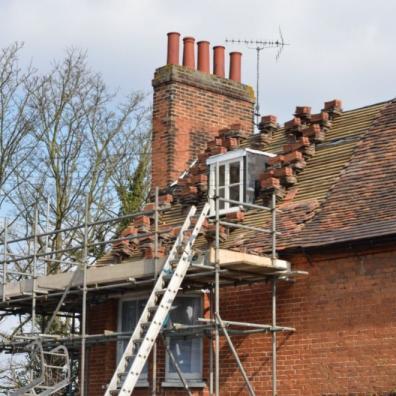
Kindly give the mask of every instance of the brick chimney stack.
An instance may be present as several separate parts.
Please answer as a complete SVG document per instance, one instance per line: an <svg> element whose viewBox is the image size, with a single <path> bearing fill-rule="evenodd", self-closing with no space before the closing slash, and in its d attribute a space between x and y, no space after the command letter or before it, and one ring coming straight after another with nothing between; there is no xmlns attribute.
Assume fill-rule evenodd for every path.
<svg viewBox="0 0 396 396"><path fill-rule="evenodd" d="M154 90L152 147L152 186L164 187L175 180L205 148L206 142L218 134L220 129L229 127L238 123L242 132L247 136L253 133L253 120L255 99L253 89L241 83L241 53L231 53L230 70L230 79L224 78L224 47L216 45L213 49L213 74L210 73L209 51L210 45L207 41L198 41L198 70L196 70L195 59L196 46L194 37L183 37L183 65L179 65L180 34L172 31L168 36L168 42L167 65L157 69L152 82Z"/></svg>

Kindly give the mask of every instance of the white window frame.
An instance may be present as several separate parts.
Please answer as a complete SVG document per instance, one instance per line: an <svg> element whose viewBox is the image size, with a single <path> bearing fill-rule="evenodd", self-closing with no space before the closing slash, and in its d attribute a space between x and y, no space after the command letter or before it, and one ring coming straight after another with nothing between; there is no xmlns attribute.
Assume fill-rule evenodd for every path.
<svg viewBox="0 0 396 396"><path fill-rule="evenodd" d="M209 197L213 197L216 192L216 177L217 169L221 166L225 166L225 181L224 186L219 187L219 190L224 188L225 193L223 198L227 200L230 199L230 188L239 184L239 201L244 202L245 186L245 160L246 150L235 150L223 155L218 155L208 158L207 163L210 168L210 173L209 178L210 182L209 189ZM230 184L230 175L229 168L230 170L230 164L239 162L239 183ZM225 207L219 211L220 215L240 210L238 206L231 206L230 202L222 201ZM210 215L215 215L215 200L210 198Z"/></svg>
<svg viewBox="0 0 396 396"><path fill-rule="evenodd" d="M196 337L199 341L200 345L199 344L200 353L199 372L189 373L183 373L183 377L188 381L189 385L194 386L203 386L203 347L203 337ZM182 386L182 383L179 376L176 371L173 373L169 372L170 364L170 358L168 353L166 353L165 364L165 382L161 383L163 387ZM200 303L200 311L197 317L202 317L203 309L203 302L202 295L198 294L186 294L184 295L178 296L175 298L194 298L199 299ZM168 337L167 342L170 342L170 337Z"/></svg>
<svg viewBox="0 0 396 396"><path fill-rule="evenodd" d="M123 303L131 301L147 301L149 297L146 293L142 294L136 294L125 297L119 300L118 307L118 317L117 326L118 332L122 332L122 307ZM141 373L136 385L138 387L149 387L148 372L146 373ZM124 351L122 347L121 340L119 340L116 347L117 355L117 364L118 364Z"/></svg>

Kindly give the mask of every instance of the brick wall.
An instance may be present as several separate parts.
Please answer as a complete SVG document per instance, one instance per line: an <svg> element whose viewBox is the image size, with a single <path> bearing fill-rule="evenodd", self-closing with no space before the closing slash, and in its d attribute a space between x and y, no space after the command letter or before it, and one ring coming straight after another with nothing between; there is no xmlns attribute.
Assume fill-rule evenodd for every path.
<svg viewBox="0 0 396 396"><path fill-rule="evenodd" d="M314 256L310 257L296 256L291 259L297 268L309 271L310 275L292 284L279 283L278 298L278 324L297 328L296 334L278 334L278 395L308 396L313 395L339 396L344 395L390 395L396 388L396 304L395 293L396 271L395 261L396 251L359 255L349 251L346 256L334 253L328 256ZM226 290L222 295L222 315L225 319L265 323L271 320L271 297L269 285L256 285ZM235 344L254 385L258 395L271 395L271 337L267 335L256 336L234 337ZM247 394L243 387L243 381L231 356L227 356L222 362L222 396Z"/></svg>
<svg viewBox="0 0 396 396"><path fill-rule="evenodd" d="M307 257L299 255L292 257L295 268L309 271L310 275L293 283L278 283L278 324L297 328L296 334L278 334L278 396L389 395L392 390L396 390L396 304L395 293L396 271L395 261L396 251L361 254L351 252ZM271 296L269 283L222 289L221 300L223 319L264 323L271 323ZM233 340L246 370L251 378L257 395L271 395L271 337L267 334L243 336L233 336ZM95 357L90 355L89 395L102 395L101 386L114 370L111 363L115 361L115 349L112 345L95 347ZM228 347L222 339L221 354L221 396L247 395L242 378ZM110 301L97 311L90 324L90 330L97 332L101 328L109 328L116 323L114 303ZM159 350L159 383L163 380L164 366L164 354ZM164 389L159 388L159 395L173 395L184 394L184 390ZM204 366L204 380L208 381L208 351L206 347ZM197 395L207 395L209 391L205 389L193 393ZM140 390L137 395L149 395L149 390Z"/></svg>
<svg viewBox="0 0 396 396"><path fill-rule="evenodd" d="M101 343L87 348L87 369L86 367L87 376L86 380L87 392L88 396L97 395L104 395L104 385L110 382L112 376L115 369L116 359L116 342L109 342L107 343ZM103 303L94 305L89 305L87 315L87 334L103 334L105 330L117 331L118 300L111 299Z"/></svg>
<svg viewBox="0 0 396 396"><path fill-rule="evenodd" d="M253 116L254 94L251 88L240 83L176 65L168 65L156 70L153 81L154 93L153 116L152 171L152 185L163 187L177 179L181 172L186 169L193 159L204 150L206 141L218 134L219 129L229 127L233 124L240 124L243 131L248 135L253 132Z"/></svg>

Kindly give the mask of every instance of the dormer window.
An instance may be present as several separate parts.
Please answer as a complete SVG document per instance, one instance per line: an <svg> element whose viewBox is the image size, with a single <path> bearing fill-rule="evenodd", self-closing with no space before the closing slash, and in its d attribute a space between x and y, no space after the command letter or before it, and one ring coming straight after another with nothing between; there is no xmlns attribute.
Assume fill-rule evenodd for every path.
<svg viewBox="0 0 396 396"><path fill-rule="evenodd" d="M239 205L228 201L244 202L253 203L256 197L257 188L257 184L260 175L266 168L267 159L276 155L273 154L247 148L230 151L225 154L216 155L208 158L207 163L209 166L209 197L215 196L217 187L219 197L225 199L219 201L220 214L228 213L239 209ZM215 202L211 198L211 213L214 214L215 210Z"/></svg>

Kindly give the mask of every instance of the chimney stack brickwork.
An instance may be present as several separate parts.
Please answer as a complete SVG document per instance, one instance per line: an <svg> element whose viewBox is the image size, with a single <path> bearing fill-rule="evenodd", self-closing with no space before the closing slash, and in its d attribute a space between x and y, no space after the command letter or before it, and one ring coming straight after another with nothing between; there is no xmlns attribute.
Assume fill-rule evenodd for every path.
<svg viewBox="0 0 396 396"><path fill-rule="evenodd" d="M164 187L176 179L206 147L206 143L218 134L219 129L226 128L233 124L239 124L243 132L248 136L253 133L253 119L255 98L253 89L249 86L208 73L195 70L188 65L183 66L169 64L156 70L152 83L154 90L152 152L152 186ZM188 52L191 59L191 47Z"/></svg>

